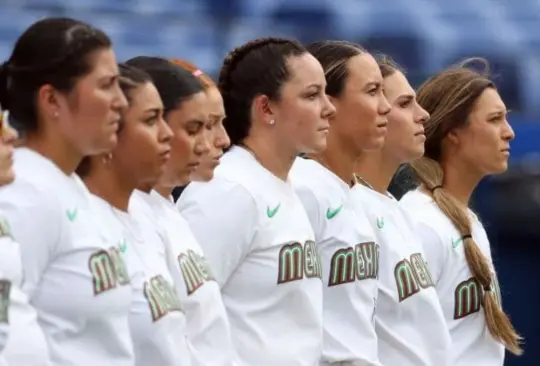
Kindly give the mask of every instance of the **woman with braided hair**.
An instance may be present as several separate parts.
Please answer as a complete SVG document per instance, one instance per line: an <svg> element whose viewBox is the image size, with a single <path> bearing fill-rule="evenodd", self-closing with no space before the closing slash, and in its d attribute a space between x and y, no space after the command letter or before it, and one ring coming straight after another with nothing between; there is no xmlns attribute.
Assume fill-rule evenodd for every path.
<svg viewBox="0 0 540 366"><path fill-rule="evenodd" d="M251 41L229 53L221 69L218 85L224 100L226 116L224 124L233 146L224 156L212 180L206 183L192 182L180 196L179 207L203 248L222 293L224 302L231 325L231 331L238 364L263 366L288 365L313 365L318 363L321 354L322 332L322 305L321 266L310 222L299 200L289 182L289 171L298 154L319 152L325 148L329 122L335 110L325 94L326 80L320 63L297 42L285 39L268 38Z"/></svg>
<svg viewBox="0 0 540 366"><path fill-rule="evenodd" d="M520 337L501 308L499 290L494 266L492 261L489 241L483 226L477 217L468 207L470 197L480 180L486 176L505 172L508 166L509 146L515 135L507 120L507 110L493 82L484 75L469 68L471 62L467 61L462 64L445 70L427 80L418 90L418 102L432 117L425 125L425 153L423 158L414 161L411 165L421 184L418 190L408 192L400 202L418 222L417 230L422 240L435 287L438 293L452 340L452 357L455 365L494 366L504 364L504 348L515 354L521 354Z"/></svg>

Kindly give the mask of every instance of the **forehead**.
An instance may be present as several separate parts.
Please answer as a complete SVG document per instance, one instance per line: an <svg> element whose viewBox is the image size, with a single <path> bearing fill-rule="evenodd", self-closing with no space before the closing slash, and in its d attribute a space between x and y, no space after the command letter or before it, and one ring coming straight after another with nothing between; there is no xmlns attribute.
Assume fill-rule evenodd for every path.
<svg viewBox="0 0 540 366"><path fill-rule="evenodd" d="M284 86L295 89L301 89L314 84L324 86L325 84L325 78L323 68L316 58L309 53L305 53L299 56L290 56L287 61L287 66L290 73L290 77L288 82Z"/></svg>
<svg viewBox="0 0 540 366"><path fill-rule="evenodd" d="M163 109L162 101L157 90L153 84L149 82L147 82L136 87L128 91L130 98L130 109L141 111L152 109Z"/></svg>
<svg viewBox="0 0 540 366"><path fill-rule="evenodd" d="M390 103L391 103L398 98L404 95L416 95L414 90L403 73L397 70L391 75L386 77L383 82L385 94Z"/></svg>
<svg viewBox="0 0 540 366"><path fill-rule="evenodd" d="M476 101L473 108L472 113L488 114L493 112L506 111L506 107L499 94L494 88L486 88L482 93Z"/></svg>
<svg viewBox="0 0 540 366"><path fill-rule="evenodd" d="M184 101L181 105L180 110L185 119L196 119L205 120L208 113L208 99L205 94L205 93L201 91L191 96L188 100Z"/></svg>
<svg viewBox="0 0 540 366"><path fill-rule="evenodd" d="M380 69L376 61L370 53L363 53L350 58L347 63L348 71L348 77L347 84L355 88L362 88L369 83L382 83L383 79Z"/></svg>
<svg viewBox="0 0 540 366"><path fill-rule="evenodd" d="M210 88L206 91L207 102L209 109L209 113L216 115L222 115L225 113L224 109L223 100L221 95L218 89L214 87Z"/></svg>
<svg viewBox="0 0 540 366"><path fill-rule="evenodd" d="M88 62L90 63L91 67L90 73L86 76L94 78L100 78L110 76L114 76L118 74L118 67L115 54L111 48L106 48L104 49L96 50L88 56Z"/></svg>

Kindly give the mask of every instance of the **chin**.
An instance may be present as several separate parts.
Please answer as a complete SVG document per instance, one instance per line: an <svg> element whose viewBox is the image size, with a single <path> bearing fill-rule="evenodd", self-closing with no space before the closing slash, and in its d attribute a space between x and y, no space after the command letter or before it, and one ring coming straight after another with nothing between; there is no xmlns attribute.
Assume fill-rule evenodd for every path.
<svg viewBox="0 0 540 366"><path fill-rule="evenodd" d="M83 155L96 155L109 152L115 148L117 144L118 140L116 133L115 134L107 136L107 138L104 138L97 141L91 146L83 151Z"/></svg>
<svg viewBox="0 0 540 366"><path fill-rule="evenodd" d="M206 182L210 181L214 177L214 173L213 169L211 169L207 171L198 169L196 172L192 173L190 177L190 181L202 182Z"/></svg>
<svg viewBox="0 0 540 366"><path fill-rule="evenodd" d="M0 175L0 186L4 186L10 184L15 180L15 176L13 171L14 170L10 169L9 170L1 174Z"/></svg>
<svg viewBox="0 0 540 366"><path fill-rule="evenodd" d="M315 141L314 143L307 145L300 149L301 151L298 152L302 153L310 153L315 154L323 152L326 149L327 145L327 141L325 137L324 140Z"/></svg>

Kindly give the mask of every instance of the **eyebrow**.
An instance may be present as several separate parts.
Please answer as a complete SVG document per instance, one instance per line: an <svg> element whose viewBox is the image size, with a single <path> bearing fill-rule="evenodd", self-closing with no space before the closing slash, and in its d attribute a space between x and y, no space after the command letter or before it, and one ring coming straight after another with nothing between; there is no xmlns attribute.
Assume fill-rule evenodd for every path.
<svg viewBox="0 0 540 366"><path fill-rule="evenodd" d="M364 88L368 88L373 86L380 87L382 86L382 83L378 81L370 81L372 82L368 82L364 87Z"/></svg>
<svg viewBox="0 0 540 366"><path fill-rule="evenodd" d="M504 115L508 114L509 110L505 109L504 110L500 110L492 112L488 114L488 118L498 116Z"/></svg>
<svg viewBox="0 0 540 366"><path fill-rule="evenodd" d="M415 97L415 95L413 94L402 94L395 100L400 100L410 101L414 99Z"/></svg>
<svg viewBox="0 0 540 366"><path fill-rule="evenodd" d="M319 84L311 84L305 87L307 88L304 89L315 88L318 90L319 90L323 89L323 85Z"/></svg>
<svg viewBox="0 0 540 366"><path fill-rule="evenodd" d="M200 126L205 125L205 121L204 121L197 119L193 119L188 121L187 121L186 125L195 125Z"/></svg>
<svg viewBox="0 0 540 366"><path fill-rule="evenodd" d="M159 115L160 111L162 111L162 109L160 108L151 108L144 110L143 113L147 113L149 114L151 113L153 115Z"/></svg>

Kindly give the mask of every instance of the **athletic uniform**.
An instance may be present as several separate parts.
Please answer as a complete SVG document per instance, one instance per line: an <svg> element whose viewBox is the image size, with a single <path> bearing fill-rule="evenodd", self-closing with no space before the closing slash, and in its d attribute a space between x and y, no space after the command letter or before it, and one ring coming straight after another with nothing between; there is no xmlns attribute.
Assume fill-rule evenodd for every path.
<svg viewBox="0 0 540 366"><path fill-rule="evenodd" d="M416 189L406 194L399 203L403 206L417 222L417 231L422 240L435 287L438 293L452 341L452 356L454 365L494 366L502 366L504 362L504 346L490 335L485 323L485 314L482 308L483 290L478 282L474 278L468 266L465 256L461 235L451 222L438 207L431 197ZM472 221L472 237L492 267L495 281L493 288L500 301L500 295L491 256L490 244L486 232L475 214L469 210L469 214Z"/></svg>
<svg viewBox="0 0 540 366"><path fill-rule="evenodd" d="M135 293L130 314L130 323L135 350L137 366L159 365L164 366L180 366L191 365L191 353L187 340L185 311L178 297L169 265L166 238L162 230L147 219L148 211L152 210L141 196L146 193L135 191L131 197L129 205L129 213L119 211L115 211L126 229L131 245L127 245L128 263L134 267L142 268L142 276L134 280Z"/></svg>
<svg viewBox="0 0 540 366"><path fill-rule="evenodd" d="M229 324L219 288L208 265L201 248L192 233L187 222L179 213L171 199L167 199L153 190L151 194L135 193L151 207L147 220L162 229L167 239L167 259L176 290L186 315L187 337L192 354L192 361L193 365L229 366L233 364L233 352Z"/></svg>
<svg viewBox="0 0 540 366"><path fill-rule="evenodd" d="M0 190L0 211L9 222L14 240L20 243L23 271L22 289L28 296L38 315L38 321L45 335L52 364L58 366L133 365L133 353L127 317L130 301L131 288L128 279L114 269L122 267L121 258L116 255L117 249L100 230L94 221L89 205L88 196L75 176L66 176L54 163L36 152L26 148L17 148L14 155L15 182ZM37 345L25 337L26 352Z"/></svg>
<svg viewBox="0 0 540 366"><path fill-rule="evenodd" d="M216 170L214 179L207 183L192 182L182 194L177 204L203 249L206 255L215 278L221 287L223 299L229 317L233 342L239 365L244 366L309 366L316 365L320 359L322 342L322 302L321 265L310 223L300 201L289 183L279 179L259 164L252 154L243 148L235 146L222 158L220 166Z"/></svg>
<svg viewBox="0 0 540 366"><path fill-rule="evenodd" d="M374 233L366 217L352 206L358 201L351 199L351 187L332 172L324 167L316 161L298 158L293 165L290 176L294 187L303 204L312 225L322 262L324 307L323 312L323 344L322 365L337 363L345 365L360 365L364 366L379 365L377 353L377 338L374 327L374 319L378 288L377 281L379 266L379 246L376 242Z"/></svg>
<svg viewBox="0 0 540 366"><path fill-rule="evenodd" d="M436 291L427 265L420 238L416 236L413 222L399 204L390 194L381 194L362 184L357 184L353 189L353 196L358 202L357 207L366 214L375 232L380 248L379 288L376 319L376 330L378 337L379 359L383 365L416 366L438 366L453 365L450 361L450 338Z"/></svg>
<svg viewBox="0 0 540 366"><path fill-rule="evenodd" d="M43 332L38 324L36 311L29 303L28 296L21 291L22 269L19 245L12 239L9 225L6 220L0 218L0 365L33 366L50 365L46 341Z"/></svg>

